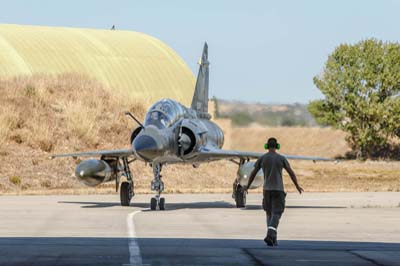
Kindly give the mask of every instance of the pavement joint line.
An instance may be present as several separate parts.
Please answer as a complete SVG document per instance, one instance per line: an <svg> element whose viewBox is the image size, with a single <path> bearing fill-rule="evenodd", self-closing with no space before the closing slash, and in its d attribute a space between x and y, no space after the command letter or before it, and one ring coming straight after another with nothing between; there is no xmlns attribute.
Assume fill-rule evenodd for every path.
<svg viewBox="0 0 400 266"><path fill-rule="evenodd" d="M126 220L129 238L128 242L129 254L130 252L129 264L125 264L123 265L139 266L143 266L142 262L142 258L140 248L137 240L136 239L136 235L134 221L134 216L142 211L140 209L129 214L128 215Z"/></svg>
<svg viewBox="0 0 400 266"><path fill-rule="evenodd" d="M348 252L353 255L361 259L369 262L373 264L373 265L380 266L385 266L385 265L378 262L370 258L368 258L364 256L360 255L362 254L357 253L357 250L349 250Z"/></svg>
<svg viewBox="0 0 400 266"><path fill-rule="evenodd" d="M253 263L255 263L255 265L260 266L268 266L265 264L256 257L246 248L242 248L243 252L250 258Z"/></svg>

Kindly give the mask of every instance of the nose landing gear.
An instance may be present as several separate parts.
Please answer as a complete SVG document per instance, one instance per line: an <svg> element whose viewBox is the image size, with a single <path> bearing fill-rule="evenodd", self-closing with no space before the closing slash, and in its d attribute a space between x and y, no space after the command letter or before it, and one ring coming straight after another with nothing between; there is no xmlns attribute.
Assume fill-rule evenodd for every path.
<svg viewBox="0 0 400 266"><path fill-rule="evenodd" d="M156 210L158 205L159 210L165 210L165 198L161 197L161 193L163 192L164 188L164 184L162 180L161 181L162 176L160 175L162 166L161 164L153 164L153 170L154 178L152 182L151 183L151 189L152 191L156 191L156 195L155 196L151 198L150 205L150 209L152 210Z"/></svg>

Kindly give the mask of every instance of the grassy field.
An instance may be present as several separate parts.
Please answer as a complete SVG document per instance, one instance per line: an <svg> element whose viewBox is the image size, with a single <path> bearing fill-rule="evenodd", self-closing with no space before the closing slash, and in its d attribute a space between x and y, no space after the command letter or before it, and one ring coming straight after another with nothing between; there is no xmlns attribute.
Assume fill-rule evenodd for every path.
<svg viewBox="0 0 400 266"><path fill-rule="evenodd" d="M0 194L69 194L92 193L114 193L115 183L101 185L97 188L86 188L74 178L73 174L76 163L72 158L49 160L49 154L56 153L129 147L129 139L131 131L135 126L130 119L123 116L123 111L130 110L142 119L145 111L149 103L137 101L130 97L118 97L112 94L101 84L91 79L75 75L63 75L55 77L37 76L26 78L0 80L0 137ZM300 181L306 192L327 191L400 191L400 162L351 161L318 163L299 161L290 162L298 175ZM244 128L233 128L229 120L217 120L224 131L226 139L224 148L240 150L262 151L263 144L268 137L273 136L277 137L282 146L281 153L331 157L343 155L348 149L343 132L327 128L300 128L284 127L272 128L255 125ZM163 174L167 192L183 193L190 192L231 192L233 180L236 176L237 166L231 162L222 161L202 165L196 169L189 165L170 165L163 168ZM150 193L151 169L142 162L134 162L131 167L135 178L137 193ZM285 174L285 183L288 190L294 191L289 179Z"/></svg>

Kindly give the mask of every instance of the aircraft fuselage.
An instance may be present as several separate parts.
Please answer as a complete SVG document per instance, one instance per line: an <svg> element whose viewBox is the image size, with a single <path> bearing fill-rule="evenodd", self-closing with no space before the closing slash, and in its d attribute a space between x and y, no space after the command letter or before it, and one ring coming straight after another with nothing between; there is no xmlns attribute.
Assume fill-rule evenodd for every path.
<svg viewBox="0 0 400 266"><path fill-rule="evenodd" d="M153 162L162 164L169 163L194 163L214 160L214 158L204 157L198 152L202 149L220 148L223 146L224 138L223 132L218 125L206 118L198 118L194 111L173 100L167 99L162 99L154 104L149 110L146 115L144 126L137 135L132 138L132 147L136 155L143 160L147 162Z"/></svg>

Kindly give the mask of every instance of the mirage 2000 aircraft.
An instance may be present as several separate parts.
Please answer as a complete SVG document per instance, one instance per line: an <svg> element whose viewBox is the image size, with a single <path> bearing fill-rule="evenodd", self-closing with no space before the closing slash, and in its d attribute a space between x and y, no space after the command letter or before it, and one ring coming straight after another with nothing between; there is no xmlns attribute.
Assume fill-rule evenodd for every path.
<svg viewBox="0 0 400 266"><path fill-rule="evenodd" d="M238 165L238 172L233 185L233 196L237 207L244 207L246 203L246 192L242 186L247 185L250 174L254 168L254 162L250 159L256 159L263 155L262 153L225 150L221 149L224 142L224 134L218 126L210 120L211 116L208 112L209 72L208 49L207 43L205 43L202 55L193 98L190 109L171 99L162 99L153 104L148 111L143 124L130 113L126 113L138 123L139 127L133 130L130 141L131 145L130 149L97 151L54 155L51 158L62 157L100 156L100 159L91 159L82 161L76 168L74 175L87 186L95 186L105 182L115 181L117 191L120 186L120 201L122 206L129 206L131 200L134 195L134 177L130 171L129 164L137 159L147 162L153 169L154 179L151 183L151 190L156 191L156 195L151 198L150 210L165 210L165 200L161 195L164 189L164 184L161 178L162 165L180 163L192 164L195 168L201 163L224 159L228 159ZM284 155L289 159L321 161L331 160L324 158ZM257 188L263 184L263 173L260 169L250 189Z"/></svg>

